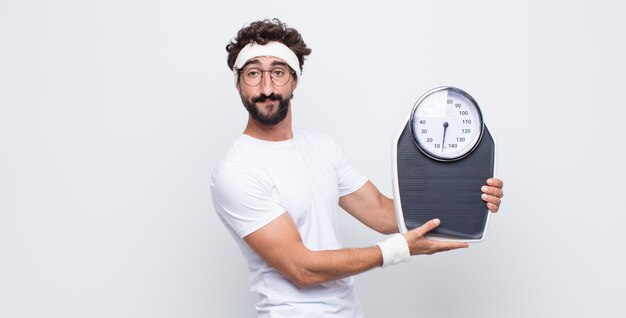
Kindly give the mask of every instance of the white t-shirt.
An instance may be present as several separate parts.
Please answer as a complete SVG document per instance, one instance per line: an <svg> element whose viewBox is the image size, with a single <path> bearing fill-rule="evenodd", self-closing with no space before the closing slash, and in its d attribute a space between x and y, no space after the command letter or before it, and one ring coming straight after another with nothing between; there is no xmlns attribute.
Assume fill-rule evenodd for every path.
<svg viewBox="0 0 626 318"><path fill-rule="evenodd" d="M338 146L327 136L302 129L293 128L293 139L279 142L269 142L242 135L233 144L222 161L215 169L212 176L211 189L214 206L223 223L235 239L248 263L250 272L249 282L251 291L259 294L260 299L256 306L259 317L363 317L363 312L354 292L352 278L341 279L306 288L299 288L262 260L244 241L244 237L266 225L287 211L296 225L306 248L313 250L329 250L342 248L338 226L338 201L340 197L355 192L368 181L349 164Z"/></svg>

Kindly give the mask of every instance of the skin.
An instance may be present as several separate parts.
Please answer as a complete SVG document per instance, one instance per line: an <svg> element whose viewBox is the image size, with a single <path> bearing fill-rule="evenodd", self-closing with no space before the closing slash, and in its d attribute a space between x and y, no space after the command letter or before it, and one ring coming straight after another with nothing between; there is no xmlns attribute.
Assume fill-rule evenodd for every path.
<svg viewBox="0 0 626 318"><path fill-rule="evenodd" d="M298 230L290 215L286 212L260 229L244 237L245 242L270 265L299 287L306 287L350 276L381 266L384 262L379 246L333 250L312 251L305 247ZM381 233L387 234L398 233L395 210L393 200L380 192L370 181L355 192L340 198L339 205L346 211L367 226ZM419 227L404 234L411 255L429 254L469 247L468 243L434 241L424 237L441 223L437 218ZM286 118L274 126L262 125L249 116L244 133L255 138L268 141L283 141L293 138L291 106ZM288 84L282 87L275 87L268 76L264 76L261 84L255 87L247 86L240 78L237 88L243 101L250 101L261 94L268 96L273 93L279 94L285 98L291 97L298 83L293 77ZM482 193L481 197L491 212L497 212L503 196L503 181L492 177L481 188ZM249 61L262 69L269 69L277 63L285 63L281 59L269 56L262 56ZM278 101L266 100L255 104L261 113L270 115L278 110Z"/></svg>

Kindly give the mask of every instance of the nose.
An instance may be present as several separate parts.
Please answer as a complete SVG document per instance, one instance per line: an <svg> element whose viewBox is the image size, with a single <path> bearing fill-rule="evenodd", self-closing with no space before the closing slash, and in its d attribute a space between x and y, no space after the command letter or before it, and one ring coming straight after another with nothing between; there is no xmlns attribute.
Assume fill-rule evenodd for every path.
<svg viewBox="0 0 626 318"><path fill-rule="evenodd" d="M270 74L268 73L264 73L261 80L260 87L261 91L264 95L268 96L273 93L274 88L273 85Z"/></svg>

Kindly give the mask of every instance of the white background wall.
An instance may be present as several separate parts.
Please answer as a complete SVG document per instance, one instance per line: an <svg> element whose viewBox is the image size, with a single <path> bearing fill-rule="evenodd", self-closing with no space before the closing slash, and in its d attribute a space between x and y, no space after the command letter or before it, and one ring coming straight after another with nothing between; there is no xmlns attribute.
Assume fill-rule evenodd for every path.
<svg viewBox="0 0 626 318"><path fill-rule="evenodd" d="M296 125L320 130L334 137L351 159L384 193L391 195L391 140L417 98L427 90L440 85L454 85L469 91L479 102L499 146L498 174L506 183L506 197L500 213L492 218L486 241L463 251L413 258L411 263L357 276L357 289L368 317L626 317L626 262L623 244L625 216L624 193L626 54L626 5L620 1L413 1L262 2L258 1L74 1L0 0L0 317L252 317L254 298L248 291L246 262L213 211L209 190L210 171L243 128L246 118L227 67L224 46L245 23L265 17L278 17L301 32L312 50L293 104ZM368 246L383 238L346 216L342 218L344 238L348 246Z"/></svg>

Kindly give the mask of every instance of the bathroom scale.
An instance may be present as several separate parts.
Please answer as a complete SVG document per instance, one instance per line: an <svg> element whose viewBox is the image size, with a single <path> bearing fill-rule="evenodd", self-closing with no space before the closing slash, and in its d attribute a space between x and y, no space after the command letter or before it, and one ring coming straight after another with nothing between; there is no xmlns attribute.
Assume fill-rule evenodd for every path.
<svg viewBox="0 0 626 318"><path fill-rule="evenodd" d="M496 162L496 143L484 122L481 110L475 99L465 91L455 87L445 86L432 89L421 96L411 109L407 120L403 122L393 142L392 155L394 201L399 228L401 233L417 228L434 218L440 218L441 225L426 235L431 239L449 241L478 242L484 240L490 212L481 197L481 187L485 184L487 179L495 176Z"/></svg>

